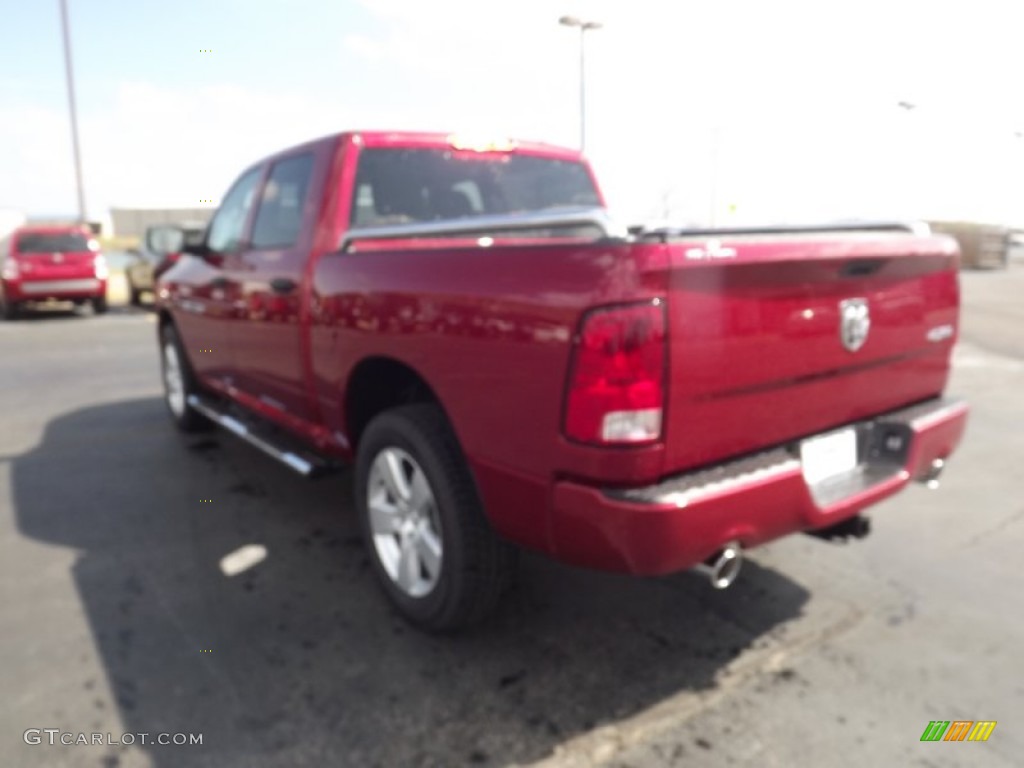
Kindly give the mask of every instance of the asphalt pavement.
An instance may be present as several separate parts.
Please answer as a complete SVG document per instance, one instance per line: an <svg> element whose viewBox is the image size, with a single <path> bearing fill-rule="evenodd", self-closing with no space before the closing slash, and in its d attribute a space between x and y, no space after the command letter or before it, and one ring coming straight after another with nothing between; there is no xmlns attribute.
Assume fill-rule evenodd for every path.
<svg viewBox="0 0 1024 768"><path fill-rule="evenodd" d="M580 571L527 554L515 588L491 623L463 637L432 637L410 629L385 605L358 540L346 475L308 482L225 434L183 437L171 430L160 395L153 315L120 306L104 317L56 310L0 326L0 700L0 766L119 766L192 767L333 766L1016 766L1024 762L1024 580L1017 569L1024 540L1024 263L1006 272L972 272L963 275L965 313L950 392L967 397L974 408L967 436L936 492L916 486L873 510L874 532L866 540L841 546L798 535L752 551L736 586L717 593L696 572L644 580ZM999 723L986 743L920 742L930 720L993 720ZM266 558L237 575L225 575L222 560L263 548ZM160 734L201 736L202 744L153 744ZM61 745L60 740L96 733L103 744Z"/></svg>

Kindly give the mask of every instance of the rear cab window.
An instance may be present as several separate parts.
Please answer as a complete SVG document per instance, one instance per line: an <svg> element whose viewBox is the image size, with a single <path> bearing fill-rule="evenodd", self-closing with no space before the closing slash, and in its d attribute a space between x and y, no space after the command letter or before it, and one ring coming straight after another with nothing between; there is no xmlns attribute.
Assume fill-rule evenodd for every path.
<svg viewBox="0 0 1024 768"><path fill-rule="evenodd" d="M351 217L352 228L449 220L479 215L514 214L600 206L600 198L587 168L582 162L525 154L494 152L479 153L444 149L366 148L360 152Z"/></svg>

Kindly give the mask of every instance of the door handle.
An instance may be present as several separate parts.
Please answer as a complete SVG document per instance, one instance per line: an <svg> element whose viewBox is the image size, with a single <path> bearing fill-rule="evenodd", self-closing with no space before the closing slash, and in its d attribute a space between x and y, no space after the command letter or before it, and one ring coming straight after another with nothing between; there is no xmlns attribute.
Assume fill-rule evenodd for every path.
<svg viewBox="0 0 1024 768"><path fill-rule="evenodd" d="M291 292L297 288L297 283L293 280L289 278L274 278L269 284L272 291L279 294L286 294Z"/></svg>

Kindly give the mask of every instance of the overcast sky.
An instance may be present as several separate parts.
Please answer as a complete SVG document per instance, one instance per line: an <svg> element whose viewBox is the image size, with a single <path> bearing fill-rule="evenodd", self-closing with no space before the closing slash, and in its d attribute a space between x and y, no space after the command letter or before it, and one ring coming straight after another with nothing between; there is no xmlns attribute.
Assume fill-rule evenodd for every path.
<svg viewBox="0 0 1024 768"><path fill-rule="evenodd" d="M578 33L556 23L563 12L600 20L606 26L587 35L588 151L614 210L629 221L664 216L683 223L734 223L872 216L976 217L1024 223L1024 125L1024 51L1015 2L810 2L793 0L656 2L435 0L186 0L160 3L69 0L87 206L90 217L101 218L110 206L198 205L200 200L218 200L240 169L261 156L318 135L353 128L436 129L535 139L572 146L578 141ZM57 0L26 3L4 0L0 70L0 206L38 214L74 214L75 194Z"/></svg>

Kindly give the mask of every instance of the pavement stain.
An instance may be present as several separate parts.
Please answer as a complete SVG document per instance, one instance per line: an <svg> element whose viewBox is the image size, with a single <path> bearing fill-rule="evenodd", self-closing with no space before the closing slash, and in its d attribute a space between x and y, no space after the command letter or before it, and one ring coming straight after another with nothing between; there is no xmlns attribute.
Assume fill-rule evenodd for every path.
<svg viewBox="0 0 1024 768"><path fill-rule="evenodd" d="M900 611L890 615L886 620L887 626L898 626L906 622L912 621L916 616L916 606L914 602L909 602L904 605Z"/></svg>
<svg viewBox="0 0 1024 768"><path fill-rule="evenodd" d="M666 637L652 630L647 630L643 633L656 644L662 648L670 648L672 644Z"/></svg>
<svg viewBox="0 0 1024 768"><path fill-rule="evenodd" d="M124 590L131 595L136 596L142 596L145 591L143 586L139 579L134 576L128 576L123 583Z"/></svg>
<svg viewBox="0 0 1024 768"><path fill-rule="evenodd" d="M235 483L235 484L228 488L227 492L233 494L246 496L252 498L264 498L268 495L266 490L262 487L246 481Z"/></svg>
<svg viewBox="0 0 1024 768"><path fill-rule="evenodd" d="M562 734L564 729L553 719L549 716L538 714L534 714L525 718L523 722L532 730L545 732L548 736L558 736Z"/></svg>
<svg viewBox="0 0 1024 768"><path fill-rule="evenodd" d="M527 673L526 669L523 669L504 675L498 680L498 687L504 689L522 681L526 677Z"/></svg>

